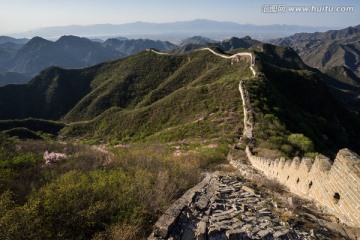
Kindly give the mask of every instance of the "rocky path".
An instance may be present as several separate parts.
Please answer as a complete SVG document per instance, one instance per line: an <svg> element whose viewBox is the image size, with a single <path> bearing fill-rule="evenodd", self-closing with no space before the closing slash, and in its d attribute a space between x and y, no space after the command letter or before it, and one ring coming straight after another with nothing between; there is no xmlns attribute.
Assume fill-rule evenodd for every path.
<svg viewBox="0 0 360 240"><path fill-rule="evenodd" d="M239 175L235 174L214 173L207 177L205 185L203 181L196 190L192 190L190 194L186 193L188 199L182 199L176 209L171 207L155 226L155 230L148 239L153 240L167 239L172 240L222 240L255 239L331 239L342 236L311 220L300 220L306 215L297 217L300 221L286 221L288 214L291 213L286 204L282 204L281 201L274 201L271 195L253 189L251 183ZM311 227L304 227L307 225Z"/></svg>
<svg viewBox="0 0 360 240"><path fill-rule="evenodd" d="M244 180L234 176L226 175L214 175L208 185L195 194L193 200L180 214L178 222L169 235L169 239L183 240L188 239L208 240L227 239L271 239L275 238L288 239L299 239L311 234L297 231L279 220L278 216L272 213L271 208L273 208L269 200L256 193L254 190L248 187Z"/></svg>

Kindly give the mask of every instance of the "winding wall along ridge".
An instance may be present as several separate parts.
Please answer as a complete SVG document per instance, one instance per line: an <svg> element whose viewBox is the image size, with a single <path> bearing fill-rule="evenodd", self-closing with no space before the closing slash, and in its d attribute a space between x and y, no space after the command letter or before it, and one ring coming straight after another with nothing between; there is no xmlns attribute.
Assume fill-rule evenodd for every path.
<svg viewBox="0 0 360 240"><path fill-rule="evenodd" d="M344 223L353 227L360 227L360 157L355 153L348 149L341 149L338 153L333 163L331 163L330 159L323 156L318 156L313 160L308 158L288 160L283 158L277 159L264 158L253 155L248 145L246 148L246 154L253 167L263 172L265 176L271 179L275 179L289 188L290 191L300 196L315 202L326 211L336 216ZM244 114L244 125L243 136L251 140L253 136L253 124L251 118L251 109L248 105L249 99L248 92L246 91L245 80L241 80L239 86L239 91L242 99ZM197 51L207 50L216 55L225 59L233 59L242 56L249 56L251 61L250 68L255 78L257 73L254 68L255 62L255 58L253 54L248 52L238 53L230 56L218 53L209 48L204 48ZM161 53L151 50L155 53L159 54Z"/></svg>

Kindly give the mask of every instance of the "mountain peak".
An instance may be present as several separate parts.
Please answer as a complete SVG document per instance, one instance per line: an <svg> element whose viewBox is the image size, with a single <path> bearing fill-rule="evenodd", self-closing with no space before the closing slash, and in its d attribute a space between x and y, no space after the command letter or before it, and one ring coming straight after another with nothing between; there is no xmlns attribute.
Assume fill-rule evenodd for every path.
<svg viewBox="0 0 360 240"><path fill-rule="evenodd" d="M92 41L86 38L76 36L72 35L65 35L61 37L55 42L57 43L61 43L74 42L72 43L87 41L91 42Z"/></svg>
<svg viewBox="0 0 360 240"><path fill-rule="evenodd" d="M190 44L202 45L206 45L216 43L218 42L209 38L204 37L197 35L199 36L194 36L183 40L180 44L180 46L184 46Z"/></svg>
<svg viewBox="0 0 360 240"><path fill-rule="evenodd" d="M33 50L38 49L44 46L49 45L54 43L50 41L40 37L37 36L33 38L23 46L20 50L22 52L32 51Z"/></svg>
<svg viewBox="0 0 360 240"><path fill-rule="evenodd" d="M35 44L44 43L48 43L52 41L50 41L38 36L36 36L32 38L27 44L28 45Z"/></svg>

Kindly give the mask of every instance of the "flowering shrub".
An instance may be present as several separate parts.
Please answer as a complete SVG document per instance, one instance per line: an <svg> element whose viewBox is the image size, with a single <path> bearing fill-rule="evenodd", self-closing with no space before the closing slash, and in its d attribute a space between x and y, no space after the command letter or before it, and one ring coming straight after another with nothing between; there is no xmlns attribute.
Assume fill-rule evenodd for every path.
<svg viewBox="0 0 360 240"><path fill-rule="evenodd" d="M53 152L49 153L48 151L45 151L44 154L45 165L47 166L52 164L53 163L59 162L59 161L67 158L66 154L61 153L57 153Z"/></svg>

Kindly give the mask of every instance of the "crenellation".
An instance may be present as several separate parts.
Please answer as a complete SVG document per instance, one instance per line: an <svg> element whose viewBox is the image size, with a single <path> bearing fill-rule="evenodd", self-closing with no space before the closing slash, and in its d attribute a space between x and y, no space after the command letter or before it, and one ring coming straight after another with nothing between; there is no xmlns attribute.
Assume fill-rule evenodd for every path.
<svg viewBox="0 0 360 240"><path fill-rule="evenodd" d="M292 162L290 166L291 168L298 169L299 165L300 165L301 161L299 157L295 157Z"/></svg>
<svg viewBox="0 0 360 240"><path fill-rule="evenodd" d="M285 167L288 168L291 166L292 162L290 159L287 159L285 162Z"/></svg>
<svg viewBox="0 0 360 240"><path fill-rule="evenodd" d="M347 167L347 168L351 169L351 172L358 177L360 177L360 156L348 149L341 149L338 153L335 160L343 164L342 165Z"/></svg>
<svg viewBox="0 0 360 240"><path fill-rule="evenodd" d="M279 161L279 169L283 169L285 166L286 159L282 157L281 157Z"/></svg>
<svg viewBox="0 0 360 240"><path fill-rule="evenodd" d="M322 155L317 155L319 156L316 156L314 164L316 164L318 166L321 171L330 171L331 169L332 163L331 165L330 159Z"/></svg>
<svg viewBox="0 0 360 240"><path fill-rule="evenodd" d="M247 147L246 152L250 161L254 167L262 171L267 177L275 179L289 188L293 192L303 197L313 200L325 208L328 212L333 214L338 217L341 221L351 226L360 226L360 192L359 187L360 178L358 172L353 166L360 166L360 158L349 150L340 150L335 160L332 164L330 159L322 155L318 156L313 160L309 158L305 158L301 159L297 158L290 160L282 158L273 160L255 156L251 152Z"/></svg>

